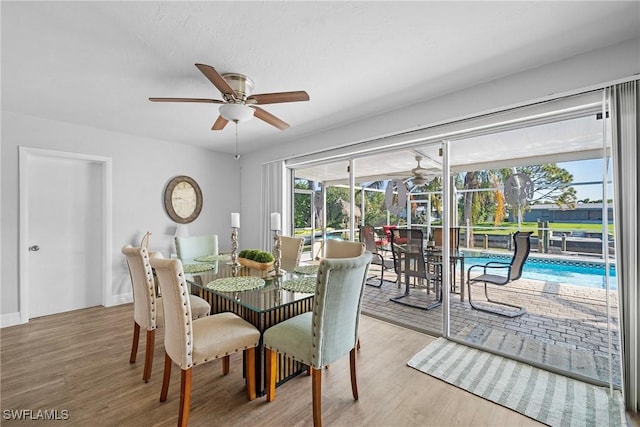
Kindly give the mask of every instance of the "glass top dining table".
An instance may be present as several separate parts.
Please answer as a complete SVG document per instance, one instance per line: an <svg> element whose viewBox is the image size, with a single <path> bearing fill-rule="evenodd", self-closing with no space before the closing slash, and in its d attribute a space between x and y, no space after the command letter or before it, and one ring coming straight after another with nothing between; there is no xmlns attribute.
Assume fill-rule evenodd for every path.
<svg viewBox="0 0 640 427"><path fill-rule="evenodd" d="M264 271L242 266L234 267L227 261L217 261L209 263L198 263L199 268L211 267L203 271L188 273L190 263L185 265L185 277L191 285L233 301L238 304L257 313L267 312L295 302L313 297L315 290L315 271L318 266L300 266L295 268L300 272L281 270L282 276L276 276L271 272Z"/></svg>
<svg viewBox="0 0 640 427"><path fill-rule="evenodd" d="M218 260L210 263L184 264L185 278L191 286L191 292L205 299L211 306L211 313L233 312L256 327L262 333L271 326L295 316L313 310L313 303L315 292L317 265L298 266L277 276L270 272L242 266L231 266L228 260ZM297 375L306 371L306 367L300 363L279 355L282 359L276 376L276 385L280 385ZM262 336L256 354L256 392L259 396L264 394L266 365Z"/></svg>

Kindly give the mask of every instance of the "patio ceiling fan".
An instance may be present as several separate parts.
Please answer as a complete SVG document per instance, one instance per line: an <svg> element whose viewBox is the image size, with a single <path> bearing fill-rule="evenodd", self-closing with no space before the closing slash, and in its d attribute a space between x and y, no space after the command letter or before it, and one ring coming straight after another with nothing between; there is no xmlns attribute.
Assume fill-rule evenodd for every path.
<svg viewBox="0 0 640 427"><path fill-rule="evenodd" d="M411 170L412 176L409 178L414 186L420 186L425 184L431 177L430 171L428 169L421 167L420 162L423 158L422 156L416 154L415 159L417 162L417 166Z"/></svg>
<svg viewBox="0 0 640 427"><path fill-rule="evenodd" d="M194 64L221 93L223 100L203 98L170 98L150 97L149 100L153 102L186 102L222 104L219 108L219 116L212 126L211 130L222 130L229 121L237 122L250 120L254 116L281 130L288 128L289 124L258 106L266 104L307 101L310 99L306 91L277 92L273 93L250 94L255 84L249 77L236 73L218 73L213 66L202 64Z"/></svg>

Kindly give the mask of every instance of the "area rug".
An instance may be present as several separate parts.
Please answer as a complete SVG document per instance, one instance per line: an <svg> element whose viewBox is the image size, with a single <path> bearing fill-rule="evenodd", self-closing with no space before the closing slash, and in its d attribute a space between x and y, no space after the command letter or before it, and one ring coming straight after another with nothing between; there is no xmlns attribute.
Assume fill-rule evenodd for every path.
<svg viewBox="0 0 640 427"><path fill-rule="evenodd" d="M443 338L439 338L410 359L407 364L411 367L491 401L551 426L626 426L622 397L620 391L615 391L611 397L608 389L592 385L533 367L529 365L453 342Z"/></svg>
<svg viewBox="0 0 640 427"><path fill-rule="evenodd" d="M575 349L561 343L548 342L525 334L517 334L495 326L490 328L480 325L470 325L455 335L455 338L475 346L492 348L498 353L508 357L512 355L517 359L524 362L547 366L574 373L582 377L595 378L604 383L609 383L609 366L608 359L591 351ZM613 377L614 385L621 384L620 364L613 361Z"/></svg>

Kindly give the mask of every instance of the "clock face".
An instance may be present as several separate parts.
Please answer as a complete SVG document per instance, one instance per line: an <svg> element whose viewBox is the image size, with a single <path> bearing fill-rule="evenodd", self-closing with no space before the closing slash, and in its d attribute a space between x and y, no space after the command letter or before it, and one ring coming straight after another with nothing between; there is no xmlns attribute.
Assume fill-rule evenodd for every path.
<svg viewBox="0 0 640 427"><path fill-rule="evenodd" d="M188 218L195 210L197 201L196 192L193 186L187 182L184 181L177 184L174 188L172 194L172 206L177 215L183 218Z"/></svg>
<svg viewBox="0 0 640 427"><path fill-rule="evenodd" d="M202 207L202 194L199 185L191 178L187 176L177 176L170 181L165 190L164 199L165 208L168 214L175 222L182 223L190 223L198 217Z"/></svg>

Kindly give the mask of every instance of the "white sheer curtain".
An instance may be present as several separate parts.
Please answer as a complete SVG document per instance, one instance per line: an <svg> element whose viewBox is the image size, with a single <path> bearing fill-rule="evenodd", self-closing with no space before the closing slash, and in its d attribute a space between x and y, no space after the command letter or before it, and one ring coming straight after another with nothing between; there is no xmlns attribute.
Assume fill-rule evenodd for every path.
<svg viewBox="0 0 640 427"><path fill-rule="evenodd" d="M277 212L281 214L282 222L282 235L289 235L290 231L290 211L291 202L290 191L288 190L291 173L286 167L284 161L276 161L262 165L262 179L261 202L260 206L261 212L261 218L260 231L262 247L268 250L272 248L273 242L273 238L270 221L270 213Z"/></svg>
<svg viewBox="0 0 640 427"><path fill-rule="evenodd" d="M638 116L640 112L640 96L639 91L640 79L612 86L608 90L613 142L612 140L614 168L615 213L616 227L617 281L620 312L622 361L625 401L627 409L638 412L639 404L640 372L638 368L640 357L640 298L639 285L640 271L638 238L640 175L638 171L639 161L638 138L640 127Z"/></svg>

